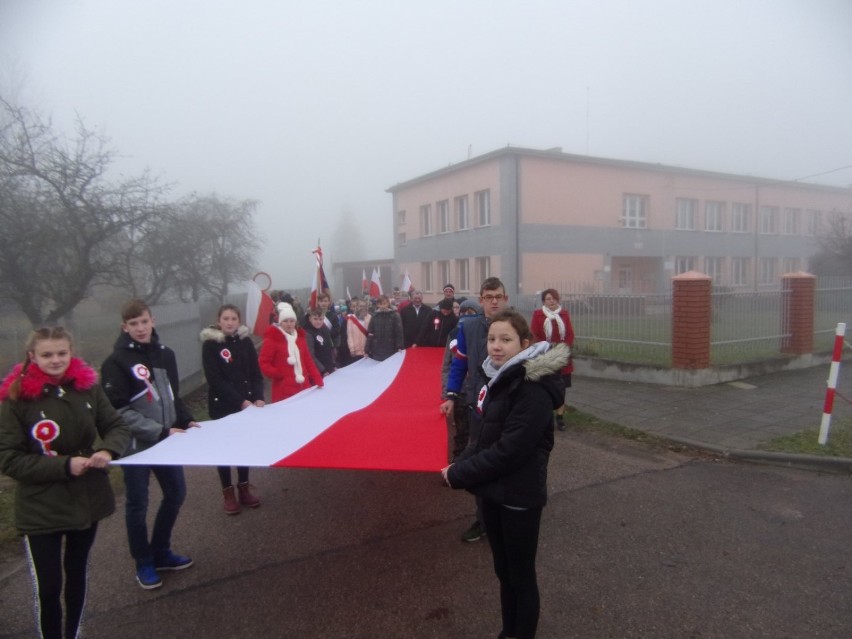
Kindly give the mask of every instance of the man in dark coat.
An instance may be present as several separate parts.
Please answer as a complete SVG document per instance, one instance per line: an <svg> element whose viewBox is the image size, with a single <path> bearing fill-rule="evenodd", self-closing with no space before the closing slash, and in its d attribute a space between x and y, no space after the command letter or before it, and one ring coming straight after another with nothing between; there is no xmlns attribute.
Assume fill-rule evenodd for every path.
<svg viewBox="0 0 852 639"><path fill-rule="evenodd" d="M406 305L400 312L400 316L403 326L404 346L407 348L415 344L422 328L428 321L430 310L423 305L423 294L419 291L415 291L412 295L410 304Z"/></svg>

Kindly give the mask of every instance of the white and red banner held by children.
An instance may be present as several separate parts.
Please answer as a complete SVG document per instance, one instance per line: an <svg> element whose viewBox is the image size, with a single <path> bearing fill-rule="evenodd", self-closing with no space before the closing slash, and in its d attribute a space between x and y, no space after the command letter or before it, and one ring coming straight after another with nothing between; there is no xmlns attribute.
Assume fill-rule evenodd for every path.
<svg viewBox="0 0 852 639"><path fill-rule="evenodd" d="M294 467L411 471L436 471L447 465L447 441L446 422L440 411L440 370L443 353L442 348L415 348L396 354L383 362L365 359L338 370L325 378L325 388L311 388L283 401L260 408L252 407L218 420L202 422L201 426L170 437L149 449L116 461L116 465L172 465Z"/></svg>

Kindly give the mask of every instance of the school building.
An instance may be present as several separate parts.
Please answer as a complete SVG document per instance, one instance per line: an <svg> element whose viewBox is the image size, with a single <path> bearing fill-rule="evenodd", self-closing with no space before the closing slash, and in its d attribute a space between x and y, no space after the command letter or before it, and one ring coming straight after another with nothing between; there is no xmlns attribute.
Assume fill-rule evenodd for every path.
<svg viewBox="0 0 852 639"><path fill-rule="evenodd" d="M414 286L436 300L446 282L455 284L457 295L477 294L482 280L492 274L501 277L511 297L534 295L540 289L565 283L583 283L592 292L636 294L662 292L675 275L696 270L711 276L714 285L750 291L777 287L783 274L808 269L808 258L818 251L817 237L832 214L852 215L852 189L570 154L557 149L546 150L506 147L389 187L393 203L395 283L408 271Z"/></svg>

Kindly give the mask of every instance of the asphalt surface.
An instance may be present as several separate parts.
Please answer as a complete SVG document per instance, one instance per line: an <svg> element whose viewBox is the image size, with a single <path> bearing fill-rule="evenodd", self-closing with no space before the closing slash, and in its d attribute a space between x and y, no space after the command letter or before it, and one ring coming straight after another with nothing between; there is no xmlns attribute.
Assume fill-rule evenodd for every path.
<svg viewBox="0 0 852 639"><path fill-rule="evenodd" d="M707 388L680 389L575 378L570 404L605 419L680 440L703 441L710 453L659 447L572 431L559 432L550 465L550 499L544 513L538 563L542 602L539 638L626 637L852 637L852 577L846 532L852 527L852 486L848 474L736 461L727 452L752 450L770 437L819 423L828 367ZM186 571L165 575L162 589L146 592L135 584L120 512L102 523L92 556L85 637L201 637L448 638L495 637L500 629L498 594L486 542L462 543L458 536L470 523L474 505L469 495L443 487L437 474L253 468L252 478L264 505L231 518L223 514L214 468L188 468L189 495L174 534L174 549L192 555L196 564ZM34 637L29 574L19 552L0 562L0 638Z"/></svg>

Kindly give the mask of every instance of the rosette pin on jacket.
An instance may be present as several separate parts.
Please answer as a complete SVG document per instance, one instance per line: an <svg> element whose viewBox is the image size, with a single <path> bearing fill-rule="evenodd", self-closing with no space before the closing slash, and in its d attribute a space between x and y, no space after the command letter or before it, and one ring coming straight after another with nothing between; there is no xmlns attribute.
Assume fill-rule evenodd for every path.
<svg viewBox="0 0 852 639"><path fill-rule="evenodd" d="M539 508L545 505L547 498L547 465L554 440L552 411L563 403L564 387L560 372L568 360L571 351L565 344L549 345L545 343L537 343L517 355L498 370L480 393L479 409L482 413L482 425L477 437L450 468L447 475L450 485L456 488L464 488L488 501L518 508ZM486 360L484 370L491 361Z"/></svg>

